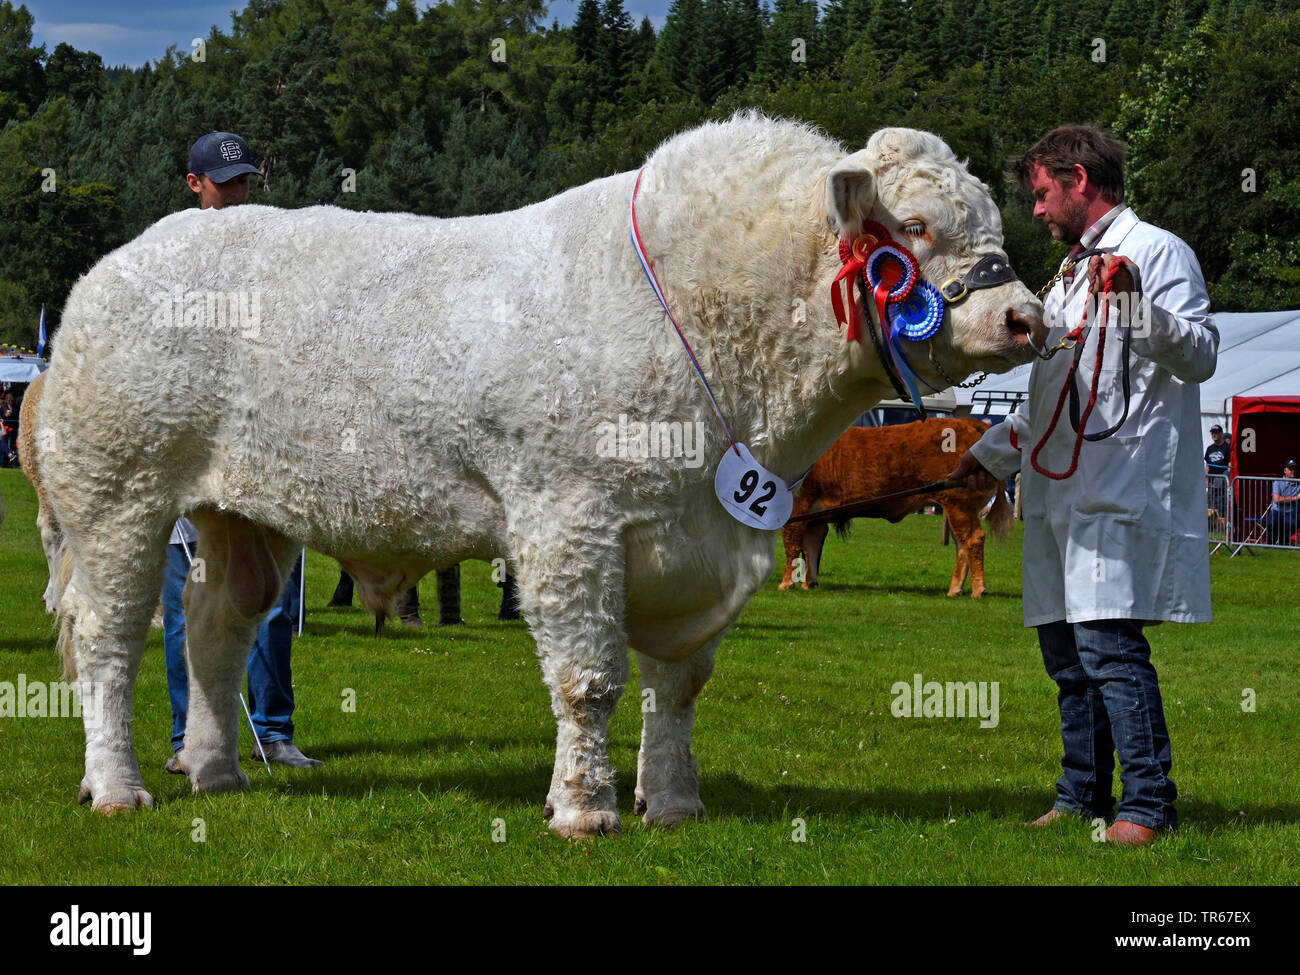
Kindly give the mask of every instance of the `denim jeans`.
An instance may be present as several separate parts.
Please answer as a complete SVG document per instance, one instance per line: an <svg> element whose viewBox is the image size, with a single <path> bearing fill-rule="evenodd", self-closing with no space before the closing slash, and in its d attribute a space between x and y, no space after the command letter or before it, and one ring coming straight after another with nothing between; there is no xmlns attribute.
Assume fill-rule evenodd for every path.
<svg viewBox="0 0 1300 975"><path fill-rule="evenodd" d="M1116 755L1121 769L1122 793L1116 817L1153 829L1172 829L1177 826L1175 782L1170 778L1171 752L1156 672L1150 661L1150 647L1142 633L1142 625L1131 620L1100 620L1070 624L1061 620L1036 627L1047 673L1058 684L1063 754L1055 808L1071 813L1106 818L1113 808L1112 783Z"/></svg>
<svg viewBox="0 0 1300 975"><path fill-rule="evenodd" d="M292 629L297 621L302 560L296 562L281 599L258 628L256 640L250 650L247 666L248 704L257 736L263 743L292 739L294 730L291 718L294 706L290 660ZM182 595L190 564L181 545L171 544L168 549L162 596L164 620L164 644L169 697L172 714L172 751L182 748L187 715L188 683L185 655L185 622Z"/></svg>

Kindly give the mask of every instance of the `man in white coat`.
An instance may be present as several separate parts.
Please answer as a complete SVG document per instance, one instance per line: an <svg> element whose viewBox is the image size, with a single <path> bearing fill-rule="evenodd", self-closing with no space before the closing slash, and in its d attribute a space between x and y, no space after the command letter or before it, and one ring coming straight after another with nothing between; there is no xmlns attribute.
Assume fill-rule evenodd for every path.
<svg viewBox="0 0 1300 975"><path fill-rule="evenodd" d="M1012 164L1010 176L1035 194L1034 215L1073 250L1045 300L1049 350L1078 325L1091 303L1081 349L1034 362L1026 403L1004 423L994 426L962 458L952 476L987 486L1021 472L1024 516L1023 596L1025 626L1036 627L1047 672L1057 682L1064 752L1055 805L1033 825L1045 825L1067 815L1108 818L1114 805L1111 790L1116 753L1121 767L1122 795L1107 841L1143 846L1177 824L1170 747L1157 678L1142 627L1157 622L1210 621L1209 565L1200 444L1199 384L1214 373L1219 336L1208 316L1208 298L1198 261L1186 242L1141 220L1122 200L1123 145L1094 127L1068 126L1051 131ZM1100 370L1096 369L1099 309L1090 292L1107 277L1117 298L1110 306ZM1078 396L1070 409L1063 402L1074 358ZM1086 411L1096 373L1095 407Z"/></svg>

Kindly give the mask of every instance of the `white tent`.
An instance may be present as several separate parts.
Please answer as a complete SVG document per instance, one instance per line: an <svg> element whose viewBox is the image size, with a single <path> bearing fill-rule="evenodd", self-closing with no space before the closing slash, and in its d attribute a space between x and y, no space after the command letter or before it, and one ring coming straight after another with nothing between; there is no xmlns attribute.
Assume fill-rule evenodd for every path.
<svg viewBox="0 0 1300 975"><path fill-rule="evenodd" d="M15 355L0 355L0 382L26 383L31 381L48 367L48 362L34 355L19 354Z"/></svg>
<svg viewBox="0 0 1300 975"><path fill-rule="evenodd" d="M1214 422L1230 429L1232 396L1300 395L1300 310L1253 313L1218 313L1211 316L1221 335L1216 373L1201 386L1202 419L1204 440L1209 441L1209 428ZM958 404L970 407L974 415L1007 415L1027 392L1031 366L1027 365L990 378L977 388L956 390Z"/></svg>

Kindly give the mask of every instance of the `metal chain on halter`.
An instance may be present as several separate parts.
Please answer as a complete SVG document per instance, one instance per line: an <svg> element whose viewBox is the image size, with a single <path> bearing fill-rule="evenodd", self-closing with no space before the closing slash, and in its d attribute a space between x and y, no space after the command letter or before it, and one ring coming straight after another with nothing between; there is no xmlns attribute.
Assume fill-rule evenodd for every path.
<svg viewBox="0 0 1300 975"><path fill-rule="evenodd" d="M984 382L988 377L987 372L982 372L978 378L959 383L953 380L946 372L940 364L935 353L933 341L927 342L929 362L949 385L955 388L971 388Z"/></svg>
<svg viewBox="0 0 1300 975"><path fill-rule="evenodd" d="M1067 261L1049 281L1035 294L1040 303L1056 284L1066 275L1072 273L1078 265L1095 254L1096 250L1087 250L1074 259ZM1078 341L1065 337L1054 347L1041 353L1031 342L1031 348L1040 359L1049 360L1058 352L1072 350Z"/></svg>

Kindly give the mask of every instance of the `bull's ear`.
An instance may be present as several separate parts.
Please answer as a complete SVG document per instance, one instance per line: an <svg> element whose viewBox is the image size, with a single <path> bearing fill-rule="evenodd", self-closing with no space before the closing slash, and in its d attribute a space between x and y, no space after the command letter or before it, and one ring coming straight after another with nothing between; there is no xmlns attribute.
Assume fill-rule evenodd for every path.
<svg viewBox="0 0 1300 975"><path fill-rule="evenodd" d="M827 216L841 238L855 239L860 233L864 222L869 218L876 199L873 176L860 159L862 154L856 154L841 161L828 172L825 189Z"/></svg>

